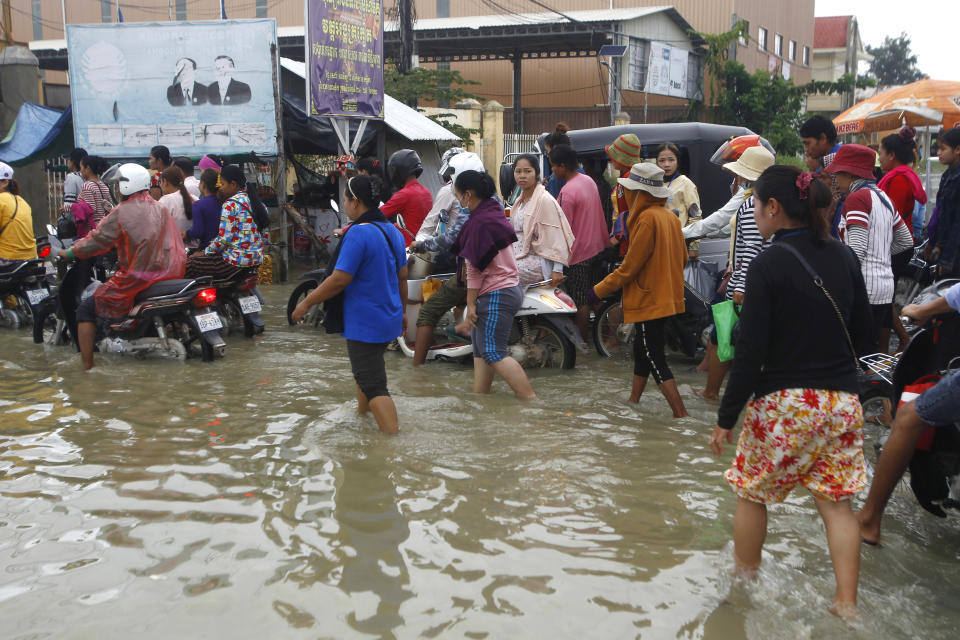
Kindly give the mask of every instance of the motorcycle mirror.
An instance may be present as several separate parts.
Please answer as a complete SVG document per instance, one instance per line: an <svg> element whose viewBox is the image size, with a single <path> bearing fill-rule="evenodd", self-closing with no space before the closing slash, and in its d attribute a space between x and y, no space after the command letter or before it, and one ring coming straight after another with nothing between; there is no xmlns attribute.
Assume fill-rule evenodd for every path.
<svg viewBox="0 0 960 640"><path fill-rule="evenodd" d="M339 207L336 201L331 199L330 204L330 208L336 212L339 213L340 211Z"/></svg>
<svg viewBox="0 0 960 640"><path fill-rule="evenodd" d="M54 236L58 236L57 230L52 224L48 224L47 223L46 228L48 232L48 235Z"/></svg>
<svg viewBox="0 0 960 640"><path fill-rule="evenodd" d="M102 174L101 179L104 183L109 184L113 184L119 182L119 169L122 163L116 163L111 166Z"/></svg>

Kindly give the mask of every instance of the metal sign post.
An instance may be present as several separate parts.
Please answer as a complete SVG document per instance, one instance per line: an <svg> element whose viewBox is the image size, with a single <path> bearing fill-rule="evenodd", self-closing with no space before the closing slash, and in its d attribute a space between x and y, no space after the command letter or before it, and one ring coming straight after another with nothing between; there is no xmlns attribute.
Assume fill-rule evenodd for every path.
<svg viewBox="0 0 960 640"><path fill-rule="evenodd" d="M271 47L271 54L273 65L273 85L276 104L275 114L277 130L277 159L276 186L275 190L278 207L281 213L281 230L280 235L282 239L281 250L281 282L285 282L289 276L289 268L291 245L287 240L288 218L286 203L286 161L283 124L282 96L280 91L279 74L279 57L277 47L274 43Z"/></svg>

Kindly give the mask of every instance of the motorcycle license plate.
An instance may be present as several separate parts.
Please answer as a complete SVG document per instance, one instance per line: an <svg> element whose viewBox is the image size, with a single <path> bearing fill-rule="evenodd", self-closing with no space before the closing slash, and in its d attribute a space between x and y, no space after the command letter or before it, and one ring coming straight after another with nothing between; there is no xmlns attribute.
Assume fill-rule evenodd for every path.
<svg viewBox="0 0 960 640"><path fill-rule="evenodd" d="M243 314L247 314L259 312L262 310L262 306L256 296L248 296L237 299Z"/></svg>
<svg viewBox="0 0 960 640"><path fill-rule="evenodd" d="M26 294L30 305L34 306L49 297L49 291L45 289L37 289L33 290L26 290Z"/></svg>
<svg viewBox="0 0 960 640"><path fill-rule="evenodd" d="M208 312L210 313L196 315L195 319L201 332L206 332L221 329L223 326L219 316L216 312Z"/></svg>

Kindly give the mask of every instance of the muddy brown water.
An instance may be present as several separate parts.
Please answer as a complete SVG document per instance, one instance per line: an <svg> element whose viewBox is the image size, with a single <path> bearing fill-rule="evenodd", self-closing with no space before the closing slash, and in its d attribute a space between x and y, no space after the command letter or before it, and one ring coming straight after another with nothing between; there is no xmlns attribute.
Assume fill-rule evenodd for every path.
<svg viewBox="0 0 960 640"><path fill-rule="evenodd" d="M864 549L861 583L862 621L851 628L826 613L834 588L825 539L811 499L799 491L772 512L761 580L741 585L730 579L733 496L720 477L733 452L716 460L705 446L716 408L691 396L690 387L704 383L684 360L673 360L691 417L675 422L655 391L635 407L626 403L630 364L581 355L575 371L532 374L542 405L518 403L499 382L490 397L472 395L470 367L434 363L415 371L398 352L387 353L389 381L401 415L401 436L386 437L354 413L354 389L342 340L310 329L285 327L283 308L292 285L266 287L268 332L257 340L230 338L227 358L212 364L98 356L98 368L85 375L70 349L36 346L27 331L0 332L0 638L752 638L949 638L960 628L960 523L955 515L944 521L925 514L902 486L892 500L881 549Z"/></svg>

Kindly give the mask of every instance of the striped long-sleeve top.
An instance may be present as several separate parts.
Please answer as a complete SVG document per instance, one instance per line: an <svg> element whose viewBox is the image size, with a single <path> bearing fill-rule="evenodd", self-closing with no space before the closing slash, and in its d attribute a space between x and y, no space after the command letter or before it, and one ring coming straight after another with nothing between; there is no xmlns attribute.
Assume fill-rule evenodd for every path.
<svg viewBox="0 0 960 640"><path fill-rule="evenodd" d="M737 214L736 229L732 264L733 270L727 290L727 297L731 299L736 292L745 293L747 273L749 267L754 258L762 252L767 243L760 234L754 218L755 200L751 194L738 209Z"/></svg>
<svg viewBox="0 0 960 640"><path fill-rule="evenodd" d="M895 287L891 264L891 256L912 248L913 240L910 231L887 197L872 183L854 184L854 189L845 200L840 228L841 240L852 249L859 261L866 285L869 300L872 305L889 304L893 299Z"/></svg>

